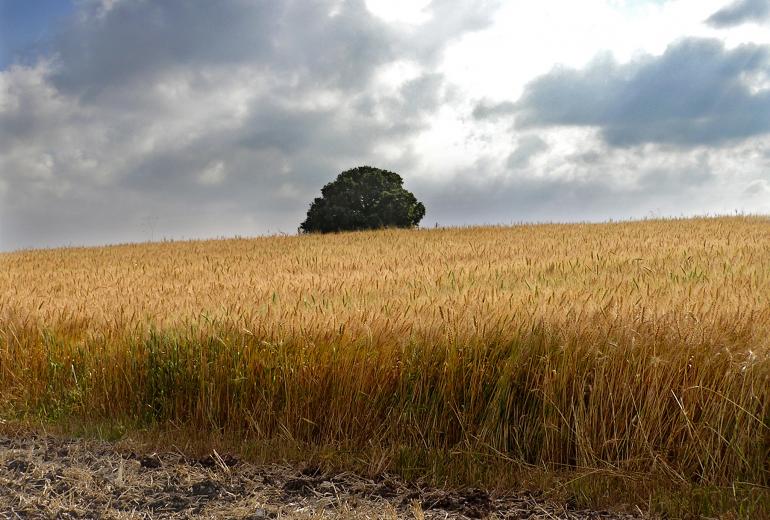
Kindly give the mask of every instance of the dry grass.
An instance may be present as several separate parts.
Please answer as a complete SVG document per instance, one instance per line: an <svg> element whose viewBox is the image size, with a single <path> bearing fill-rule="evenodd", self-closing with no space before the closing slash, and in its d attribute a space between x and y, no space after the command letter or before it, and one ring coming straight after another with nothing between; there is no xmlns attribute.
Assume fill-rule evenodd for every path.
<svg viewBox="0 0 770 520"><path fill-rule="evenodd" d="M5 416L112 422L132 428L173 424L201 433L234 432L246 442L284 443L361 461L374 472L387 468L445 478L444 471L460 481L510 482L510 475L534 466L626 475L634 481L767 490L770 476L770 221L760 216L590 225L552 225L363 233L18 252L0 256L0 383Z"/></svg>

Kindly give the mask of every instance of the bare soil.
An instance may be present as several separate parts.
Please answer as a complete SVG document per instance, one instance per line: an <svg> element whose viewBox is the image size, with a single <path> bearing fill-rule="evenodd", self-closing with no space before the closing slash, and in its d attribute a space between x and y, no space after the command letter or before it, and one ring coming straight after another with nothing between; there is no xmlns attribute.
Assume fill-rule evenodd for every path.
<svg viewBox="0 0 770 520"><path fill-rule="evenodd" d="M446 490L408 483L388 475L369 478L350 473L326 474L312 467L301 468L278 465L257 465L215 452L201 459L191 458L179 453L135 453L107 443L80 439L66 439L36 434L26 434L21 437L0 436L0 519L157 519L166 518L301 519L353 518L358 519L476 519L631 519L639 516L603 511L586 511L547 501L532 494L491 495L480 489Z"/></svg>

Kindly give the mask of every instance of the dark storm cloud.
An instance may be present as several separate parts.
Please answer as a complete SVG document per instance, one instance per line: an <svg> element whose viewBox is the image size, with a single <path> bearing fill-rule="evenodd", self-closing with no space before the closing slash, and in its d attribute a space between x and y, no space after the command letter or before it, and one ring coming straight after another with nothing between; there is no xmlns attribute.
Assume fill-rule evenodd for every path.
<svg viewBox="0 0 770 520"><path fill-rule="evenodd" d="M234 0L219 2L170 0L162 2L140 2L120 1L101 16L93 6L91 15L73 19L70 27L59 35L55 45L61 66L52 79L60 90L94 96L106 89L142 86L157 77L198 67L231 67L249 65L261 67L277 80L289 79L296 84L312 83L314 87L362 88L379 65L401 58L414 58L424 62L435 61L448 42L470 31L481 29L490 23L496 3L485 1L468 4L454 0L435 0L428 7L430 20L413 32L403 32L374 17L367 9L363 0L288 0L277 2L270 0Z"/></svg>
<svg viewBox="0 0 770 520"><path fill-rule="evenodd" d="M282 106L282 98L256 98L248 111L248 116L236 127L207 132L180 148L161 149L144 155L121 182L121 186L137 191L150 191L201 203L219 195L245 204L263 194L275 193L281 185L289 183L302 194L301 200L308 199L340 166L330 166L365 161L375 145L389 142L398 143L424 126L423 115L437 107L442 97L443 79L440 75L429 73L406 82L397 94L365 99L383 115L357 115L355 107L346 112L339 104L328 108L309 108ZM201 171L217 161L223 162L226 172L221 183L205 183L200 180ZM349 103L358 106L355 94Z"/></svg>
<svg viewBox="0 0 770 520"><path fill-rule="evenodd" d="M608 58L597 60L582 70L559 68L529 83L516 106L517 127L526 128L552 126L583 126L600 128L602 137L609 145L622 147L648 143L656 143L687 147L702 145L719 145L770 132L770 90L753 92L745 79L753 74L770 72L768 46L743 45L731 50L714 40L685 39L669 47L662 56L641 58L628 64L619 64Z"/></svg>
<svg viewBox="0 0 770 520"><path fill-rule="evenodd" d="M213 229L226 229L232 232L249 233L249 228L238 228L233 221L240 218L254 230L292 231L320 187L345 167L370 162L376 155L375 146L391 142L402 149L399 171L403 171L413 159L407 137L424 127L424 115L438 105L442 95L443 81L439 75L427 74L408 82L394 95L376 96L370 101L381 117L359 116L354 107L358 94L352 94L349 111L340 105L323 109L281 105L285 100L279 97L256 97L247 110L248 116L235 126L208 130L191 140L176 144L157 146L141 153L134 153L128 165L110 164L114 151L108 148L99 163L115 171L114 176L100 183L96 174L90 177L79 172L71 159L46 152L54 147L47 144L81 140L71 134L79 128L58 129L35 149L21 158L47 157L52 165L43 164L37 177L33 176L37 163L21 162L12 169L22 174L5 176L10 191L24 195L5 205L6 214L12 208L11 218L3 219L4 242L26 244L30 237L49 243L62 243L55 237L70 237L66 243L99 243L108 232L93 230L94 224L111 229L119 239L147 239L144 222L153 218L157 236L206 236L206 224L218 223ZM221 168L221 178L206 179L206 170ZM58 222L45 225L54 213ZM115 204L102 203L110 199L118 199ZM82 135L83 142L95 142ZM45 112L41 119L52 119ZM420 109L415 104L415 97L420 101Z"/></svg>
<svg viewBox="0 0 770 520"><path fill-rule="evenodd" d="M705 22L713 27L722 28L732 27L748 22L760 22L770 18L770 0L735 0L735 1L711 15Z"/></svg>
<svg viewBox="0 0 770 520"><path fill-rule="evenodd" d="M370 13L362 0L202 1L151 2L120 0L109 5L96 0L79 3L80 10L46 47L54 49L49 62L0 72L0 86L6 101L0 112L0 247L148 239L146 222L152 221L155 237L293 231L320 187L344 168L368 162L403 171L417 160L410 138L425 127L427 119L453 91L435 69L445 45L466 33L487 26L494 13L493 4L438 0L429 5L429 20L418 28L389 25ZM410 60L418 66L417 75L394 90L383 89L374 79L381 67L400 60ZM378 152L383 146L399 152L386 158Z"/></svg>
<svg viewBox="0 0 770 520"><path fill-rule="evenodd" d="M279 79L284 73L293 75L295 81L313 81L318 85L351 86L364 84L375 67L393 58L393 35L387 26L369 14L362 2L347 0L336 15L331 15L331 3L320 1L290 0L280 2L235 0L224 2L170 0L162 2L141 2L121 1L101 16L94 14L74 19L71 26L56 41L60 66L52 80L60 90L95 96L105 89L142 86L160 76L205 66L224 68L242 65L261 66Z"/></svg>

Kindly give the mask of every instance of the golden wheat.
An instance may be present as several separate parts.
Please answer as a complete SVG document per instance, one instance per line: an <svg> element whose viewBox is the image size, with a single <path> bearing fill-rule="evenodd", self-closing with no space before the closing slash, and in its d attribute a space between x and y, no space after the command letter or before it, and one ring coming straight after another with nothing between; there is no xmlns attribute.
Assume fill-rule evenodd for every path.
<svg viewBox="0 0 770 520"><path fill-rule="evenodd" d="M7 416L34 415L157 424L172 421L205 431L238 431L247 439L288 439L302 445L331 446L354 453L380 454L384 467L414 466L429 469L431 457L465 457L470 466L504 461L558 468L594 468L716 485L748 482L756 486L770 486L770 222L762 216L598 224L534 225L181 242L19 252L0 255L0 403Z"/></svg>

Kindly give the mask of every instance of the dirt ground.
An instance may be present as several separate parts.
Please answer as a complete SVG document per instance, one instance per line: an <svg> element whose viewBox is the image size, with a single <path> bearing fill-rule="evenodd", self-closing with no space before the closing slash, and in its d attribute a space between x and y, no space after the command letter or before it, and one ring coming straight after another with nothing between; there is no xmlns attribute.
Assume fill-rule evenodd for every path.
<svg viewBox="0 0 770 520"><path fill-rule="evenodd" d="M348 473L329 475L310 467L301 469L278 465L256 465L214 452L202 459L193 459L178 453L142 454L121 450L107 443L27 434L22 437L0 436L0 519L150 519L173 518L292 519L467 519L627 519L640 517L607 512L574 510L563 504L550 503L529 494L492 496L479 489L443 490L406 483L386 474L372 479Z"/></svg>

